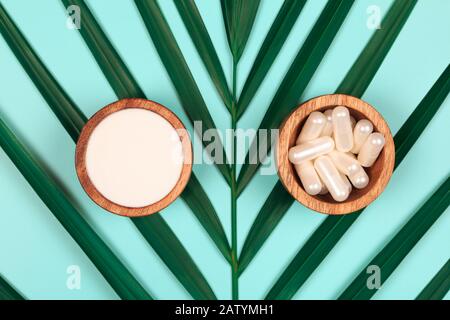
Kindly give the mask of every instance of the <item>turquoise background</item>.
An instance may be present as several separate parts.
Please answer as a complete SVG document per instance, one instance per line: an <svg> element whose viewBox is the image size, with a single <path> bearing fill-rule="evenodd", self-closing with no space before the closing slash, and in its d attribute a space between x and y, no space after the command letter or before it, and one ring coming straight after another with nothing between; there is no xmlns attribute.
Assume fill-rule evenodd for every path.
<svg viewBox="0 0 450 320"><path fill-rule="evenodd" d="M27 297L33 299L115 299L119 298L85 255L37 196L5 154L0 150L0 272ZM128 219L107 213L92 203L79 186L74 169L74 144L24 71L2 37L0 37L0 111L2 117L46 164L85 212L85 217L150 292L159 299L186 299L190 298ZM296 299L335 299L355 276L392 237L450 172L450 99L448 98L398 169L384 193L358 219L296 295ZM421 100L450 61L450 0L420 0L363 98L381 111L394 134ZM66 28L66 14L60 0L0 0L58 81L85 113L89 116L116 98L79 33ZM149 98L168 106L190 127L173 87L132 1L92 0L88 3L112 42ZM240 280L240 298L261 299L298 250L325 218L295 202ZM375 299L413 299L450 256L450 209L447 209L375 295ZM385 14L392 0L357 0L345 22L301 100L334 91L373 33L366 26L368 5L379 5ZM227 299L231 297L230 269L198 222L181 199L163 211L163 216L185 245L219 298ZM279 56L239 125L243 128L257 127L282 78L324 5L326 0L314 0L307 3ZM185 29L172 0L159 1L218 128L228 128L230 119ZM278 178L258 175L238 200L238 236L240 247L259 209ZM263 0L250 38L239 67L238 84L241 88L262 42L281 4L281 0ZM230 220L229 189L214 166L196 165L193 169L208 192L228 235ZM231 61L218 0L196 0L228 78L231 74ZM81 290L70 290L66 288L67 268L70 264L81 267Z"/></svg>

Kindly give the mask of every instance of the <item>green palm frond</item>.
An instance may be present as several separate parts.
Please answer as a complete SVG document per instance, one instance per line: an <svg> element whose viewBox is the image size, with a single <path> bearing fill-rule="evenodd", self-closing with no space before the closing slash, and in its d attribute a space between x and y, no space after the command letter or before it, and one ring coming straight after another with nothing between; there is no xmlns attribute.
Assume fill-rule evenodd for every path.
<svg viewBox="0 0 450 320"><path fill-rule="evenodd" d="M364 209L354 213L342 216L329 216L325 220L316 230L299 251L279 278L267 295L267 299L290 299L298 290L333 248L358 217ZM399 132L408 128L408 131L414 131L421 134L428 124L431 118L425 110L428 109L431 115L435 115L443 102L450 91L450 64L403 125ZM410 140L419 137L405 136L406 141L399 140L396 135L393 139L400 145L404 144L410 147L404 149L403 153L399 154L396 153L396 168L402 161L413 144ZM428 104L430 100L433 104ZM429 119L426 121L421 119Z"/></svg>
<svg viewBox="0 0 450 320"><path fill-rule="evenodd" d="M302 94L331 44L335 36L343 23L355 0L329 0L297 55L285 76L262 120L259 129L273 129L278 127L285 116L295 108ZM238 183L238 193L241 193L251 180L261 164L262 159L255 154L248 152L239 174ZM270 150L272 142L270 131L268 131L266 145L266 150L262 150L261 144L256 137L252 140L250 150L264 154ZM254 148L259 145L260 148Z"/></svg>
<svg viewBox="0 0 450 320"><path fill-rule="evenodd" d="M231 103L233 98L227 84L226 78L219 59L208 32L204 24L199 11L194 0L178 0L174 2L180 15L197 50L212 80L226 107L231 111Z"/></svg>
<svg viewBox="0 0 450 320"><path fill-rule="evenodd" d="M155 251L159 253L164 252L164 254L159 254L159 256L186 289L193 298L199 300L215 300L216 296L187 251L167 224L160 216L154 214L148 217L139 217L131 219L138 229Z"/></svg>
<svg viewBox="0 0 450 320"><path fill-rule="evenodd" d="M343 80L335 93L343 93L355 96L362 96L370 83L369 79L373 79L380 66L384 60L398 35L408 19L418 0L396 0L391 7L382 22L382 29L376 31L363 51L353 65L351 70Z"/></svg>
<svg viewBox="0 0 450 320"><path fill-rule="evenodd" d="M285 0L276 17L259 51L244 85L238 100L238 119L244 113L257 91L280 51L297 19L299 16L307 0Z"/></svg>
<svg viewBox="0 0 450 320"><path fill-rule="evenodd" d="M63 119L62 124L74 140L77 141L78 135L87 119L49 72L10 18L4 10L0 6L0 32L2 33L18 59L25 69L43 96L50 98L46 101L59 119ZM198 292L202 292L202 288L209 286L193 260L189 257L179 261L178 265L167 265L168 267L191 295L198 297ZM143 227L138 229L142 232L147 232L142 236L151 244L159 241L156 235L160 232L159 228L163 228L163 230L169 230L169 227L159 214L154 214L153 216L144 218L149 220ZM167 232L166 247L173 247L173 251L180 257L188 257L189 255L184 247L173 232ZM169 256L172 254L160 246L153 247L153 248L163 261L174 262ZM195 208L200 207L198 201L205 198L203 190L203 195L200 191L196 198L188 194L185 200ZM207 213L207 217L201 217L202 221L208 221L212 219L211 217L218 214L212 213ZM211 289L209 294L201 298L205 299L213 299L215 296ZM142 219L132 222L136 225L142 223ZM202 211L195 211L196 216L204 213ZM195 286L192 285L192 281L186 279L191 279L195 280ZM209 210L214 207L210 206L204 208ZM226 250L222 249L223 253L229 255ZM226 239L224 232L221 237ZM199 185L197 185L195 190L199 190ZM155 242L149 241L155 237ZM73 118L72 115L79 115ZM212 224L217 226L217 222ZM196 180L192 180L194 184ZM208 229L212 231L216 229ZM179 265L183 265L181 269Z"/></svg>
<svg viewBox="0 0 450 320"><path fill-rule="evenodd" d="M361 211L342 216L328 216L323 223L318 227L307 241L301 248L271 288L265 299L291 299L294 295L322 261L357 218Z"/></svg>
<svg viewBox="0 0 450 320"><path fill-rule="evenodd" d="M48 70L41 62L38 56L31 50L29 45L12 20L0 2L0 31L16 57L18 57L23 67L40 92L59 120L66 129L74 141L77 140L82 128L87 120L86 116L76 107L72 99L67 95Z"/></svg>
<svg viewBox="0 0 450 320"><path fill-rule="evenodd" d="M160 57L177 92L183 106L192 122L197 121L201 121L202 125L202 132L197 132L201 137L205 131L216 128L216 127L194 79L180 49L160 8L157 2L152 0L134 0L136 4ZM230 168L225 162L214 162L228 183L230 183ZM225 152L222 147L222 153L226 159ZM201 139L204 144L208 143L203 139Z"/></svg>
<svg viewBox="0 0 450 320"><path fill-rule="evenodd" d="M231 263L230 246L222 224L211 202L196 176L191 174L188 184L183 192L181 196L185 201L196 217L208 233L210 237L214 242L226 260Z"/></svg>
<svg viewBox="0 0 450 320"><path fill-rule="evenodd" d="M221 0L222 11L229 45L232 53L234 63L238 63L244 50L252 28L260 4L260 0L254 0L250 1L244 0Z"/></svg>
<svg viewBox="0 0 450 320"><path fill-rule="evenodd" d="M433 194L413 216L409 220L404 226L393 238L370 262L359 274L340 296L339 299L348 300L369 300L376 292L376 290L370 289L367 285L367 267L373 265L378 266L382 277L382 281L386 281L396 268L438 218L440 217L450 204L450 177L448 177Z"/></svg>
<svg viewBox="0 0 450 320"><path fill-rule="evenodd" d="M6 125L0 118L0 145L33 189L54 215L85 253L122 300L123 299L153 299L151 297L105 243L95 232L72 203L59 185L45 170L21 142Z"/></svg>
<svg viewBox="0 0 450 320"><path fill-rule="evenodd" d="M278 181L261 208L247 235L239 257L239 274L242 274L251 262L269 236L284 216L294 201L294 199L286 190L280 181Z"/></svg>
<svg viewBox="0 0 450 320"><path fill-rule="evenodd" d="M15 289L0 275L0 301L3 300L25 300L25 298Z"/></svg>
<svg viewBox="0 0 450 320"><path fill-rule="evenodd" d="M247 1L243 0L221 0L222 14L224 20L225 28L232 58L232 93L233 99L231 105L231 121L230 125L233 132L232 152L233 156L231 164L230 204L231 210L231 272L232 299L236 300L239 299L238 263L238 246L237 223L237 200L238 196L237 177L237 150L236 146L237 142L236 132L238 119L237 96L237 74L239 61L244 50L260 4L260 0Z"/></svg>
<svg viewBox="0 0 450 320"><path fill-rule="evenodd" d="M141 89L114 47L108 39L84 1L72 0L61 0L65 7L72 5L78 6L83 16L83 27L79 30L101 69L112 86L117 97L121 99L126 98L146 98L142 89Z"/></svg>
<svg viewBox="0 0 450 320"><path fill-rule="evenodd" d="M345 87L345 93L360 96L364 93L356 90L351 90L350 85L355 79L359 79L358 88L367 88L388 52L394 40L391 35L393 31L393 25L398 18L402 17L403 24L396 24L394 35L398 36L407 18L402 15L406 8L411 12L411 7L415 2L408 2L396 1L387 13L383 22L383 29L376 32L362 51L360 55L338 88L337 93L343 91ZM241 266L241 272L245 269L259 250L264 242L277 225L294 201L293 197L288 197L288 193L282 185L280 181L278 181L256 218L259 228L256 224L252 225L249 235L252 237L246 239L241 255L243 266ZM318 229L318 236L327 234L333 227L333 220L339 226L334 230L342 230L343 233L355 220L355 214L343 217L328 217L323 226L323 229ZM372 65L370 73L361 73L364 71L360 67L361 61L373 61L378 61L378 66ZM408 140L403 138L395 142L398 149L400 143L414 143L418 136L414 139ZM261 238L260 229L265 230L266 236ZM247 243L258 237L261 241L253 243ZM395 160L401 159L404 154L399 153ZM418 132L422 132L423 127L418 126ZM403 130L412 130L411 125ZM414 113L419 117L421 112ZM284 201L278 201L278 199L287 199ZM402 129L399 130L400 136L405 136L400 133ZM423 120L429 121L428 117ZM416 123L411 120L410 124ZM271 208L269 212L267 208ZM329 227L327 223L331 223ZM389 30L388 32L382 30ZM433 94L431 96L437 96Z"/></svg>
<svg viewBox="0 0 450 320"><path fill-rule="evenodd" d="M426 286L420 293L416 298L416 300L439 300L443 299L450 289L450 258L439 271Z"/></svg>
<svg viewBox="0 0 450 320"><path fill-rule="evenodd" d="M269 153L273 142L270 129L278 128L281 122L297 105L353 6L356 0L327 0L326 4L297 53L267 109L259 127L270 132L265 142L255 136L237 178L236 139L234 135L230 161L214 162L230 189L231 236L229 241L216 211L197 177L193 173L181 196L231 267L231 299L239 299L239 277L248 267L295 200L278 180L262 206L248 233L238 258L238 197L252 180L263 160L259 155ZM175 6L215 88L230 114L230 127L236 131L240 117L248 108L273 65L308 0L284 0L254 60L240 95L237 91L237 73L239 64L257 17L261 0L220 0L226 35L232 58L231 85L228 81L208 31L194 0L174 0ZM58 181L46 169L3 120L0 113L0 146L47 207L87 256L121 299L154 299L152 297L83 217L83 213ZM214 121L180 48L157 0L135 0L135 5L163 64L184 110L191 122L201 121L201 128L193 126L201 137L207 130L216 128ZM386 281L409 253L450 205L450 175L424 202L398 232L357 275L341 294L338 299L370 299L377 292L367 287L367 266L376 265L381 269L382 280ZM0 32L18 60L68 134L76 142L87 118L49 71L0 3ZM306 241L268 291L265 299L291 299L321 264L365 209L361 209L353 214L327 217ZM147 217L130 218L134 225L187 292L195 299L217 299L214 292L186 248L160 214L156 213ZM384 16L381 26L372 36L335 92L361 97L368 88L419 0L395 0ZM65 7L72 5L78 6L82 15L82 26L79 31L91 53L118 98L147 97L84 0L61 0ZM438 111L450 92L450 66L449 64L395 135L395 170L402 162ZM450 289L450 259L417 296L417 300L442 299ZM0 275L0 300L26 299ZM219 151L228 159L221 138L213 144L220 147ZM206 139L201 139L204 145L208 146Z"/></svg>
<svg viewBox="0 0 450 320"><path fill-rule="evenodd" d="M83 13L83 28L80 29L82 36L102 70L114 91L119 98L126 98L139 97L146 98L141 89L134 78L100 26L84 1L78 0L61 0L66 7L72 4L79 5ZM205 191L193 172L189 181L184 191L181 196L212 239L227 261L230 261L230 248L223 227L213 206Z"/></svg>

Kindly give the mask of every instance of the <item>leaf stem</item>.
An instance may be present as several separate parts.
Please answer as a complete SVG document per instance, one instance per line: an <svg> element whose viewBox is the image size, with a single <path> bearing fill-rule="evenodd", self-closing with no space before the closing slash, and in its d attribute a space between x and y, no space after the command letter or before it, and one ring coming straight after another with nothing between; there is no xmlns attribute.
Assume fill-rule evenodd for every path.
<svg viewBox="0 0 450 320"><path fill-rule="evenodd" d="M233 58L232 81L232 91L233 99L231 107L231 123L233 138L231 172L231 252L232 262L231 266L232 270L232 299L235 300L239 299L238 278L238 269L237 246L237 195L236 162L236 137L235 133L237 125L237 116L236 93L237 64L237 61Z"/></svg>

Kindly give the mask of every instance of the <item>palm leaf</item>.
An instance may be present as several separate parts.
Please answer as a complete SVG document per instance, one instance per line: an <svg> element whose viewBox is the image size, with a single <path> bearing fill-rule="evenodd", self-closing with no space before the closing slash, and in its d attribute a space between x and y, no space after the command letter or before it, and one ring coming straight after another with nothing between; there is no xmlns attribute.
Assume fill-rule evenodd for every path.
<svg viewBox="0 0 450 320"><path fill-rule="evenodd" d="M231 52L233 57L233 61L237 64L245 48L248 39L260 4L260 0L221 0L221 4L227 37Z"/></svg>
<svg viewBox="0 0 450 320"><path fill-rule="evenodd" d="M227 261L231 263L230 247L225 232L218 216L210 200L195 175L191 174L189 182L181 196L186 202L194 213L204 228L208 231L209 235Z"/></svg>
<svg viewBox="0 0 450 320"><path fill-rule="evenodd" d="M375 265L379 267L384 281L386 281L396 268L413 248L433 224L442 214L450 204L450 176L445 181L433 194L425 203L409 220L404 226L393 238L376 256L368 265ZM377 291L369 289L367 285L367 266L366 266L340 296L339 299L348 300L369 300Z"/></svg>
<svg viewBox="0 0 450 320"><path fill-rule="evenodd" d="M307 241L287 267L267 294L266 299L291 299L301 286L320 263L357 218L362 210L348 215L340 216L329 216L324 221Z"/></svg>
<svg viewBox="0 0 450 320"><path fill-rule="evenodd" d="M385 17L382 23L382 29L375 32L368 44L353 65L351 70L344 79L336 91L336 93L343 93L361 97L371 82L364 79L372 79L375 75L405 23L417 3L417 0L396 0L391 7Z"/></svg>
<svg viewBox="0 0 450 320"><path fill-rule="evenodd" d="M287 299L292 297L320 264L344 234L350 227L364 209L348 215L327 217L323 223L319 226L303 247L299 251L267 295L267 299ZM446 69L418 106L403 125L399 132L408 128L417 132L422 133L431 119L428 114L423 112L425 108L429 108L431 115L436 114L450 89L450 65ZM396 155L396 167L400 164L413 144L409 141L412 137L408 136L405 141L399 140L397 136L393 139L400 145L404 144L410 148L405 148L403 153ZM422 117L429 120L427 121L422 121ZM442 92L446 92L445 96ZM430 100L432 103L428 104Z"/></svg>
<svg viewBox="0 0 450 320"><path fill-rule="evenodd" d="M380 62L379 67L387 54L389 50L374 50L375 44L375 39L379 48L390 47L392 44L391 40L384 42L379 40L379 36L375 34L366 46L360 55L358 61L362 60L367 61L376 60ZM365 73L364 78L359 67L359 63L355 63L355 67L351 68L339 88L348 88L346 92L349 94L357 94L358 92L353 92L347 84L347 81L353 81L353 79L359 79L364 85L359 84L360 88L364 87L367 88L375 75L376 69L371 73ZM326 222L336 222L335 232L344 232L353 223L355 214L352 214L349 218L345 217L328 217ZM399 8L398 4L403 3L409 4L405 2L397 1L387 14L383 24L387 30L392 30L391 24L396 20L391 17L396 17L402 12L404 8ZM257 220L259 216L268 217L261 222L265 224L267 229L271 232L275 229L280 219L271 217L271 212L261 209L258 215ZM280 197L284 198L286 191L281 188L281 182L278 182L263 207L264 208L269 207L269 203ZM275 206L272 210L274 215L281 216L285 214L293 200L289 199L287 204L280 201L275 201ZM258 252L263 243L254 248L242 250L241 257L243 261L248 260L252 260L254 255ZM323 229L317 229L319 238L329 230L325 224ZM397 149L401 144L411 140L401 139L396 139L396 145ZM258 233L258 229L254 226L252 226L250 233ZM397 30L394 34L398 35L403 25L397 25ZM400 152L396 159L398 161L405 155ZM417 126L418 132L422 131L424 127ZM412 130L411 124L403 130ZM421 110L414 115L421 116ZM380 30L375 33L387 34ZM390 24L384 23L389 20ZM416 123L412 120L410 124ZM363 92L359 92L361 97ZM411 143L415 143L413 139ZM429 96L436 96L434 94ZM399 134L402 130L400 128Z"/></svg>
<svg viewBox="0 0 450 320"><path fill-rule="evenodd" d="M326 6L317 20L313 28L293 62L276 93L258 129L273 129L278 127L285 116L294 109L302 94L328 49L355 0L329 0ZM272 137L269 130L266 141L266 150L262 150L262 145L256 136L253 140L249 151L239 174L238 183L238 193L241 193L253 177L260 165L262 160L256 155L261 154L267 154L271 147ZM259 145L259 149L254 147Z"/></svg>
<svg viewBox="0 0 450 320"><path fill-rule="evenodd" d="M239 276L246 269L264 243L275 228L284 216L294 201L294 199L286 190L280 181L278 181L259 212L244 242L239 259L239 271L238 269Z"/></svg>
<svg viewBox="0 0 450 320"><path fill-rule="evenodd" d="M439 271L427 285L420 293L416 298L416 300L439 300L443 299L450 289L450 258Z"/></svg>
<svg viewBox="0 0 450 320"><path fill-rule="evenodd" d="M215 295L210 287L203 277L200 271L182 244L178 241L176 236L164 220L157 216L153 215L148 217L131 218L133 222L153 248L158 252L165 252L165 254L160 256L164 263L169 267L173 274L177 275L178 280L182 283L185 288L189 288L188 291L194 299L201 300L206 300L216 299Z"/></svg>
<svg viewBox="0 0 450 320"><path fill-rule="evenodd" d="M161 59L176 90L184 108L192 122L197 121L201 121L202 127L202 131L197 133L202 137L204 132L210 129L215 129L215 125L204 101L180 49L160 8L156 1L150 0L135 0L135 2ZM230 170L228 165L224 161L220 161L215 164L226 180L230 185ZM221 142L219 142L222 148L222 154L225 155ZM203 144L208 144L202 138Z"/></svg>
<svg viewBox="0 0 450 320"><path fill-rule="evenodd" d="M395 166L397 167L419 137L427 123L431 120L437 111L440 105L445 99L450 91L450 64L449 64L439 79L417 108L417 112L413 112L407 120L410 124L409 126L402 126L396 134L394 140L396 151L396 161Z"/></svg>
<svg viewBox="0 0 450 320"><path fill-rule="evenodd" d="M118 98L145 98L144 93L135 80L116 50L107 37L84 1L76 0L61 0L65 7L72 5L78 6L82 15L82 26L79 30L101 69L113 88Z"/></svg>
<svg viewBox="0 0 450 320"><path fill-rule="evenodd" d="M238 118L244 113L272 65L280 51L305 4L307 0L285 0L269 30L254 62L240 95L238 103Z"/></svg>
<svg viewBox="0 0 450 320"><path fill-rule="evenodd" d="M139 283L130 272L114 254L111 250L84 219L81 214L69 200L69 197L63 192L61 187L51 177L35 159L33 156L11 131L0 118L0 145L33 189L67 231L77 243L111 286L122 299L150 299L152 298Z"/></svg>
<svg viewBox="0 0 450 320"><path fill-rule="evenodd" d="M41 62L38 56L31 50L29 45L26 41L5 10L0 2L0 31L13 52L19 60L27 73L41 93L45 100L55 113L62 124L67 130L71 137L76 141L87 119L77 107L74 107L74 103L70 97L66 94L45 66Z"/></svg>
<svg viewBox="0 0 450 320"><path fill-rule="evenodd" d="M73 5L78 5L83 13L83 28L80 29L82 36L102 70L114 91L119 98L145 97L141 89L105 34L97 22L95 18L84 1L76 0L62 0L65 6ZM208 197L205 191L199 182L194 173L192 173L189 182L181 196L217 246L225 258L230 262L230 251L227 238L217 214Z"/></svg>
<svg viewBox="0 0 450 320"><path fill-rule="evenodd" d="M66 114L71 115L76 114L80 117L73 119L69 116L63 118L68 121L61 122L75 142L84 124L86 118L59 85L51 74L46 68L23 36L4 10L0 6L0 32L2 33L18 59L25 69L43 96L50 98L46 101L60 120ZM194 295L207 285L205 279L196 266L191 266L194 262L190 259L181 260L180 258L179 264L185 267L180 269L178 265L168 265L168 267L185 287L187 291ZM150 234L143 234L145 239L149 239L159 232L158 228L165 224L164 220L159 214L155 214L147 225L139 230L145 230ZM167 246L174 245L173 249L180 257L188 255L186 250L173 232L166 235ZM165 257L168 252L159 248L153 248L163 261L173 261ZM195 210L199 207L197 201L188 195L185 199ZM189 277L197 281L196 287L192 287L190 282L184 280ZM204 191L198 194L199 198L207 197ZM204 211L195 211L196 216L201 216ZM186 273L196 269L198 272L192 274ZM210 295L203 298L214 298L212 291ZM207 212L208 217L214 216L214 214ZM200 190L197 187L192 193ZM139 224L143 220L140 220L134 223ZM204 222L207 218L201 217ZM84 25L88 23L86 18ZM211 209L213 206L205 207ZM213 229L206 230L213 232ZM149 225L154 225L154 227L149 227ZM170 228L166 225L165 229Z"/></svg>
<svg viewBox="0 0 450 320"><path fill-rule="evenodd" d="M226 78L219 59L208 32L203 22L202 18L194 0L176 0L174 2L180 15L199 54L214 84L226 107L231 111L231 103L233 98L228 87Z"/></svg>
<svg viewBox="0 0 450 320"><path fill-rule="evenodd" d="M18 292L0 275L0 300L25 300L25 298Z"/></svg>

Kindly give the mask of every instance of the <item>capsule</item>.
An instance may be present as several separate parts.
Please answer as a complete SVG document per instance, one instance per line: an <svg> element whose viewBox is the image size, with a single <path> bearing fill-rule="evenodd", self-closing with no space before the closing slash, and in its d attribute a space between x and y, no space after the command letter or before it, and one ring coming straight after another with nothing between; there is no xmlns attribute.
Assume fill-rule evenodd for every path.
<svg viewBox="0 0 450 320"><path fill-rule="evenodd" d="M292 147L289 151L289 158L290 162L294 164L298 164L302 162L307 160L311 160L321 155L328 153L334 149L334 142L332 138L328 137L321 137L314 140Z"/></svg>
<svg viewBox="0 0 450 320"><path fill-rule="evenodd" d="M346 175L344 175L341 171L340 173L341 177L345 184L347 188L349 194L351 193L352 189L352 185Z"/></svg>
<svg viewBox="0 0 450 320"><path fill-rule="evenodd" d="M348 176L349 176L358 171L362 168L360 164L353 154L349 153L345 153L334 150L328 155L330 156L332 160L334 165L338 168L339 171Z"/></svg>
<svg viewBox="0 0 450 320"><path fill-rule="evenodd" d="M322 188L320 192L319 193L320 195L324 195L328 193L328 190L324 183L322 181Z"/></svg>
<svg viewBox="0 0 450 320"><path fill-rule="evenodd" d="M326 186L320 178L320 175L319 178L322 184L322 188L320 192L319 193L320 195L324 195L328 193L328 190ZM317 171L316 172L317 174Z"/></svg>
<svg viewBox="0 0 450 320"><path fill-rule="evenodd" d="M332 116L333 132L333 136L335 140L336 145L336 149L342 152L346 152L350 151L353 147L353 133L351 125L351 121L349 112L347 108L342 106L337 106L333 111Z"/></svg>
<svg viewBox="0 0 450 320"><path fill-rule="evenodd" d="M323 185L313 165L312 161L308 160L295 165L295 168L298 175L306 192L311 195L316 195L320 193L323 189Z"/></svg>
<svg viewBox="0 0 450 320"><path fill-rule="evenodd" d="M369 135L364 143L361 148L357 158L360 164L365 167L369 167L372 166L378 157L385 144L385 139L383 134L377 132Z"/></svg>
<svg viewBox="0 0 450 320"><path fill-rule="evenodd" d="M315 111L311 113L305 123L296 141L296 144L299 144L313 140L317 138L321 135L322 131L325 126L327 122L325 115L320 112Z"/></svg>
<svg viewBox="0 0 450 320"><path fill-rule="evenodd" d="M320 156L314 161L314 166L318 174L322 181L326 186L335 201L341 202L346 200L349 195L349 191L348 187L337 169L331 160L328 156Z"/></svg>
<svg viewBox="0 0 450 320"><path fill-rule="evenodd" d="M353 147L351 151L352 153L357 154L359 153L362 146L366 140L369 135L373 132L373 124L368 120L364 119L359 121L358 121L353 131L354 143Z"/></svg>
<svg viewBox="0 0 450 320"><path fill-rule="evenodd" d="M333 131L332 120L332 114L333 110L331 109L324 111L324 116L326 117L327 121L322 131L321 136L332 136Z"/></svg>
<svg viewBox="0 0 450 320"><path fill-rule="evenodd" d="M368 185L369 181L369 178L367 174L363 168L361 167L360 166L360 170L351 174L348 176L352 184L355 188L360 189L364 188Z"/></svg>

